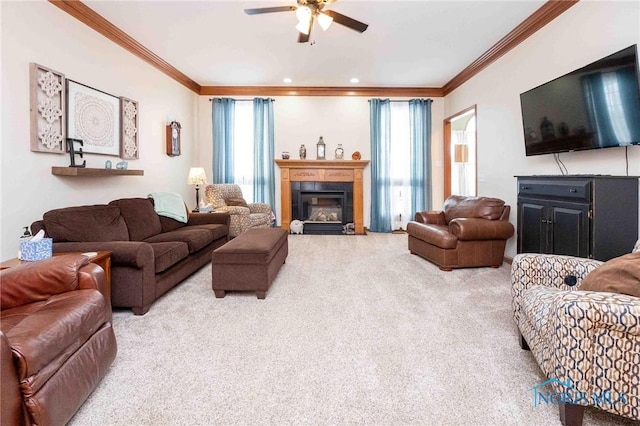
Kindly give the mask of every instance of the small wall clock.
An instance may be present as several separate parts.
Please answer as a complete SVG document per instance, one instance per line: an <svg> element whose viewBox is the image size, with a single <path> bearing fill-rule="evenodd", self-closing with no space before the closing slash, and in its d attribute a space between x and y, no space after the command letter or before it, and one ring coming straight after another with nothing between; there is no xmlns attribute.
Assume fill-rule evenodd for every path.
<svg viewBox="0 0 640 426"><path fill-rule="evenodd" d="M177 156L181 155L181 141L180 137L181 133L181 127L180 123L176 121L172 121L171 123L166 126L166 151L167 155L172 156Z"/></svg>

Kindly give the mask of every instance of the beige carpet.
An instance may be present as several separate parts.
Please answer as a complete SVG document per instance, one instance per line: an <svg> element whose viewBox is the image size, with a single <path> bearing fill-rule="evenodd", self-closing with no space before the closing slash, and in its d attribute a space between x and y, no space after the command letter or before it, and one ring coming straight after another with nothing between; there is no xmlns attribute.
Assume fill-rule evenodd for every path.
<svg viewBox="0 0 640 426"><path fill-rule="evenodd" d="M135 316L129 311L114 312L114 325L118 342L118 355L108 374L72 420L73 425L334 425L352 424L385 425L558 425L557 406L533 406L532 387L545 380L530 353L520 350L510 304L509 267L443 271L406 250L406 235L370 234L366 236L289 236L289 257L264 300L257 300L254 294L229 293L224 299L215 299L210 284L210 266L204 268L155 303L147 315ZM584 425L628 424L632 422L588 408Z"/></svg>

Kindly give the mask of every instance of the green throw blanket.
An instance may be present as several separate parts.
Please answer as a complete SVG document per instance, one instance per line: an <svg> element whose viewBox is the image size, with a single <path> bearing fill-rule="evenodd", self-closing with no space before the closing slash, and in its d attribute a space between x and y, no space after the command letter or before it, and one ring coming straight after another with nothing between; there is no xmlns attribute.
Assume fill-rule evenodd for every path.
<svg viewBox="0 0 640 426"><path fill-rule="evenodd" d="M183 223L187 223L188 219L188 216L183 199L179 194L166 192L155 192L150 194L147 196L153 198L154 202L154 208L158 215L171 218Z"/></svg>

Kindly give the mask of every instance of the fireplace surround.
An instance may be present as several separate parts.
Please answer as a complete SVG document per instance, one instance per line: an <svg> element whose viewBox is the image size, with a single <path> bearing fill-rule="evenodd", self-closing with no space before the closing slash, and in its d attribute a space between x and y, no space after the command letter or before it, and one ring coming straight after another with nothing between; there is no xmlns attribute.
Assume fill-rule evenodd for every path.
<svg viewBox="0 0 640 426"><path fill-rule="evenodd" d="M281 172L281 227L288 230L292 220L299 217L301 205L304 213L304 201L300 201L300 195L296 188L300 188L300 192L306 192L305 199L323 199L319 202L306 202L308 211L312 208L332 207L331 211L327 210L324 214L337 212L338 208L335 200L339 199L341 203L342 218L339 224L335 224L335 234L339 225L342 234L342 225L353 222L355 234L364 234L363 213L363 170L369 164L369 160L284 160L276 159L275 161ZM306 221L304 233L326 233L327 224L322 224L325 231L321 232L311 231L317 225L312 222Z"/></svg>
<svg viewBox="0 0 640 426"><path fill-rule="evenodd" d="M309 234L343 234L343 225L353 222L353 183L349 182L291 182L291 219L304 221L304 233Z"/></svg>

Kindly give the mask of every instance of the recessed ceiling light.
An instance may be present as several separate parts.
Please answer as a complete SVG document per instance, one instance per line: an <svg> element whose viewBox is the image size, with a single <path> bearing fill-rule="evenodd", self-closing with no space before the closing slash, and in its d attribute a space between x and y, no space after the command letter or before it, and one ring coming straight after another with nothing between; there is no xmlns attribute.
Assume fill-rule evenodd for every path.
<svg viewBox="0 0 640 426"><path fill-rule="evenodd" d="M359 83L359 79L354 77L355 78L352 78L351 77L350 82L354 84Z"/></svg>
<svg viewBox="0 0 640 426"><path fill-rule="evenodd" d="M284 78L283 81L284 83L288 84L292 83L292 79L290 78Z"/></svg>

